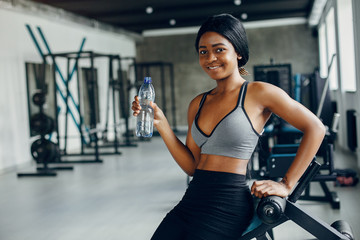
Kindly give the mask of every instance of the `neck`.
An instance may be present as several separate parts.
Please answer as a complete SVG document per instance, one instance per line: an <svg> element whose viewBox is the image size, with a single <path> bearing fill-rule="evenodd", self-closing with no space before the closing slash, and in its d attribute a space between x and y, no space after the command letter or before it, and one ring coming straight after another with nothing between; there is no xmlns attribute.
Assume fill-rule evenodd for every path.
<svg viewBox="0 0 360 240"><path fill-rule="evenodd" d="M239 73L237 76L232 76L225 79L216 80L217 84L217 87L213 90L215 90L215 93L225 93L233 91L239 88L245 81L240 75Z"/></svg>

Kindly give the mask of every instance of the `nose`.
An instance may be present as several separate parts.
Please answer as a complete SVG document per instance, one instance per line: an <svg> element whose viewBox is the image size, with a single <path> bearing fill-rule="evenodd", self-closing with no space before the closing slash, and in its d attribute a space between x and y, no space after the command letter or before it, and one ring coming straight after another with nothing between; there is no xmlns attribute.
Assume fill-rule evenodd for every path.
<svg viewBox="0 0 360 240"><path fill-rule="evenodd" d="M217 60L217 57L214 53L210 52L209 53L207 57L207 61L209 62L213 62Z"/></svg>

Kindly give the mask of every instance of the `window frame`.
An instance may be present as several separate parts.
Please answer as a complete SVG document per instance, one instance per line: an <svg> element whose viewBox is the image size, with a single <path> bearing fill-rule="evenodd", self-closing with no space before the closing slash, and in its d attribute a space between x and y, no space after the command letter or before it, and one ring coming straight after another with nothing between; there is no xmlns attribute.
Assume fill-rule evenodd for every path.
<svg viewBox="0 0 360 240"><path fill-rule="evenodd" d="M335 91L339 90L352 93L357 91L355 53L353 59L348 60L353 63L352 71L353 81L347 85L345 81L349 81L351 79L343 79L345 74L343 73L348 66L343 62L346 58L342 55L345 55L341 45L342 43L340 39L342 38L339 23L338 5L343 0L329 0L327 3L317 26L317 30L319 34L318 45L319 43L319 57L320 71L321 77L330 77L332 76L334 80L330 79L330 85L329 83L330 90ZM331 14L331 11L333 11L334 17L334 30L335 32L333 37L335 41L335 53L336 55L331 71L335 71L335 73L328 73L328 67L330 63L332 57L329 53L329 35L328 22L327 22L329 14ZM351 34L353 45L353 52L355 52L355 41L354 24L352 24L352 34ZM353 5L352 0L351 1L352 14L353 12ZM320 36L324 34L326 39L322 39L324 36ZM324 57L326 57L326 63L324 63ZM351 85L352 88L346 87Z"/></svg>

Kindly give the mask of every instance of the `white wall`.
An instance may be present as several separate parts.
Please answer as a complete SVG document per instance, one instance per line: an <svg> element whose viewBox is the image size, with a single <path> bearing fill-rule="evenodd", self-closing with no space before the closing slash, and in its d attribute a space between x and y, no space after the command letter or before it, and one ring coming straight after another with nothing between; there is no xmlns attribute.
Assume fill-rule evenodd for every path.
<svg viewBox="0 0 360 240"><path fill-rule="evenodd" d="M360 168L360 103L359 105L360 99L360 90L359 92L360 86L360 44L359 46L360 38L360 1L358 0L353 0L352 5L353 3L353 17L354 21L353 23L354 27L355 49L355 59L357 64L355 65L356 67L356 85L358 90L355 92L356 97L354 101L356 106L354 109L356 109L357 114L356 119L357 117L357 138L358 144L357 153L358 165Z"/></svg>
<svg viewBox="0 0 360 240"><path fill-rule="evenodd" d="M2 7L0 3L0 115L0 172L23 164L31 161L30 150L31 141L29 135L29 131L25 69L25 62L36 62L41 63L41 59L29 34L24 25L29 24L32 28L39 42L42 43L35 27L40 26L50 46L52 52L61 52L78 51L82 40L85 36L86 40L84 49L102 53L117 54L124 56L134 57L136 51L135 44L135 40L129 35L118 33L111 31L106 31L76 23L70 20L55 16L46 16L43 14L26 13L25 11L9 7ZM98 76L100 88L100 91L106 92L106 84L107 79L101 77L107 73L100 71ZM103 62L98 62L96 66L100 69ZM46 54L45 45L40 45Z"/></svg>

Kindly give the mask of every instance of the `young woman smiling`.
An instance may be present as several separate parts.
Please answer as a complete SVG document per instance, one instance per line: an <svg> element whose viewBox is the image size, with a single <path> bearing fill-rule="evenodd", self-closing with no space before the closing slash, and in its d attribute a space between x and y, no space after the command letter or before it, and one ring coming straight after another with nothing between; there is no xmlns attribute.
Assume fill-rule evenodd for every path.
<svg viewBox="0 0 360 240"><path fill-rule="evenodd" d="M270 195L287 196L295 185L314 157L321 143L325 133L325 128L319 119L306 108L288 96L284 91L277 87L263 82L247 82L241 75L247 72L242 68L248 62L249 52L245 29L239 20L228 14L221 14L209 18L200 28L195 43L195 47L199 55L199 61L200 65L210 78L216 81L216 87L195 97L191 102L188 109L188 132L185 145L176 137L162 111L156 104L152 103L155 115L154 124L176 162L189 175L193 177L183 198L166 216L152 237L153 240L171 240L182 239L190 240L201 239L205 240L238 239L251 221L253 214L253 203L252 194L260 198ZM304 133L296 156L287 173L280 182L267 180L254 182L250 190L246 180L247 165L267 121L273 113L279 116ZM139 113L140 105L136 96L132 106L135 116Z"/></svg>

